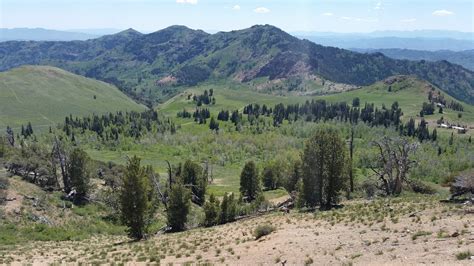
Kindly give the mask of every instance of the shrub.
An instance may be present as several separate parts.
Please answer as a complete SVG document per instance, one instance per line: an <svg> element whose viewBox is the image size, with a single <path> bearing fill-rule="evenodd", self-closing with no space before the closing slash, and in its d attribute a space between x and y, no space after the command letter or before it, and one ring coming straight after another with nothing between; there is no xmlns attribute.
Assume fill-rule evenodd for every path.
<svg viewBox="0 0 474 266"><path fill-rule="evenodd" d="M432 234L431 232L423 231L419 231L417 232L413 235L412 236L412 240L416 240L418 237L431 235Z"/></svg>
<svg viewBox="0 0 474 266"><path fill-rule="evenodd" d="M474 254L473 254L469 251L464 251L466 252L461 252L456 254L457 261L458 260L464 260L468 259L472 256L474 256Z"/></svg>
<svg viewBox="0 0 474 266"><path fill-rule="evenodd" d="M277 229L273 226L269 224L258 225L254 232L255 239L257 240L262 237L271 233Z"/></svg>
<svg viewBox="0 0 474 266"><path fill-rule="evenodd" d="M9 180L7 178L1 177L0 178L0 205L2 205L6 199L7 195L7 190L9 186Z"/></svg>
<svg viewBox="0 0 474 266"><path fill-rule="evenodd" d="M377 191L377 181L376 181L372 179L368 179L364 180L361 186L364 191L366 194L367 198L371 198L374 197Z"/></svg>
<svg viewBox="0 0 474 266"><path fill-rule="evenodd" d="M434 194L436 193L436 189L431 185L422 181L418 180L413 180L410 185L410 186L414 192L424 194Z"/></svg>

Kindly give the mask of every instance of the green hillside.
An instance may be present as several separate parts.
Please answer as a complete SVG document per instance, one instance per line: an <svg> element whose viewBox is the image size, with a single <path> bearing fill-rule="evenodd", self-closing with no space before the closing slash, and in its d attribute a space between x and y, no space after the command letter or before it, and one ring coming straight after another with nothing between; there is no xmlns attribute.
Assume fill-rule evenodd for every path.
<svg viewBox="0 0 474 266"><path fill-rule="evenodd" d="M373 103L377 106L384 104L388 107L395 101L399 102L404 114L403 119L413 118L417 118L422 108L423 102L428 102L428 92L434 87L436 93L441 90L427 82L413 77L403 76L399 76L381 81L361 89L337 94L323 96L322 98L332 101L345 101L350 103L354 97L359 97L362 105L366 102ZM433 115L424 116L426 120L433 122L442 117L452 123L458 123L472 125L474 122L474 106L460 101L465 111L459 112L445 107L441 115L436 107ZM457 100L442 91L441 92L448 102ZM461 119L457 116L461 112ZM391 80L395 79L391 85ZM391 88L389 92L389 87Z"/></svg>
<svg viewBox="0 0 474 266"><path fill-rule="evenodd" d="M64 117L70 114L75 115L85 115L95 113L102 113L123 110L142 110L146 108L136 103L121 92L115 87L106 83L76 75L58 68L42 66L25 66L0 73L0 130L8 125L14 128L18 127L29 122L36 128L44 128L64 120Z"/></svg>
<svg viewBox="0 0 474 266"><path fill-rule="evenodd" d="M351 104L353 99L358 97L362 106L366 103L374 103L377 108L383 105L390 107L393 102L397 101L402 109L404 114L403 119L407 119L411 117L417 118L424 102L428 102L428 93L433 87L437 93L440 90L429 83L414 77L406 76L396 76L356 90L320 96L299 96L295 95L283 96L271 95L257 92L239 84L232 83L212 84L204 84L200 86L193 87L178 95L158 107L162 112L170 116L176 116L176 113L185 109L191 112L196 108L195 103L187 98L187 93L200 94L205 90L213 89L215 92L216 104L209 106L210 112L216 115L220 110L225 109L233 110L238 109L242 110L243 107L250 103L255 103L264 104L271 106L281 103L288 104L303 103L307 100L316 99L325 99L331 102L346 102ZM442 117L452 123L458 123L472 125L474 122L474 106L461 102L464 108L464 112L458 112L447 108L444 109L443 114L439 114L437 108L433 115L424 116L426 120L433 122ZM456 99L441 91L445 98L448 102ZM463 114L460 119L458 116L459 113Z"/></svg>
<svg viewBox="0 0 474 266"><path fill-rule="evenodd" d="M236 131L233 122L219 121L219 133L215 134L210 131L209 124L198 124L191 118L178 118L177 113L185 110L192 113L197 109L196 102L192 100L192 95L202 95L204 91L212 89L216 101L215 105L202 105L202 108L207 108L215 119L221 110L237 110L241 113L247 104L256 103L273 108L278 103L290 104L301 103L313 99L324 99L331 102L345 102L352 104L352 99L359 96L361 107L365 102L372 103L379 109L384 103L389 109L394 101L398 102L404 114L402 120L406 121L412 116L418 121L423 102L428 102L427 97L431 84L412 77L397 76L391 85L392 91L388 92L387 80L357 90L324 96L300 96L296 95L280 96L257 92L241 84L228 82L199 85L188 89L158 107L160 113L171 118L180 127L175 135L160 139L160 141L143 144L126 145L117 147L96 149L95 144L88 146L87 151L92 158L104 162L110 161L124 165L128 157L135 155L143 159L142 163L151 165L163 176L167 175L167 161L177 164L186 159L203 162L209 159L214 163L213 168L216 182L209 186L208 191L222 196L224 192L238 192L239 182L239 175L244 163L249 160L254 160L261 169L267 161L278 160L286 161L300 154L298 150L304 139L304 132L310 132L314 129L310 123L284 124L279 130L271 127L272 116L263 118L266 122L260 123L262 133L255 133L255 126L249 125L246 114L242 116L246 127L241 131ZM435 113L424 117L430 122L429 128L431 132L436 126L436 120L443 116L447 122L473 126L474 122L474 106L463 103L464 110L461 119L457 117L458 112L448 109L444 109L444 114ZM392 130L381 127L360 129L368 137L383 133L398 135ZM458 135L455 130L438 128L438 134L446 140L452 132L460 139L465 139L473 133L471 129L464 135ZM291 135L289 128L302 134ZM445 98L449 101L453 99L444 93ZM348 124L337 124L343 129Z"/></svg>

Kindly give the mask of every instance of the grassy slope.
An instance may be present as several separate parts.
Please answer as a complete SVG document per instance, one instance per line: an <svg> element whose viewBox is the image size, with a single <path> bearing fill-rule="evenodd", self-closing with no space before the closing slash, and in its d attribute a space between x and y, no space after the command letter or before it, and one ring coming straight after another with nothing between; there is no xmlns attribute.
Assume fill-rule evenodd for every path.
<svg viewBox="0 0 474 266"><path fill-rule="evenodd" d="M392 84L392 91L388 92L388 86L382 82L378 82L372 85L356 90L340 93L322 96L279 96L260 93L253 91L242 85L230 84L226 83L214 85L210 84L204 84L187 90L171 99L158 107L163 113L172 117L176 116L177 112L185 108L189 111L195 110L195 104L191 101L187 99L187 94L192 93L199 94L206 89L214 89L217 104L213 106L209 106L210 112L216 115L220 109L227 109L231 110L238 109L242 110L245 105L252 103L266 104L272 107L276 104L281 103L304 103L304 101L314 99L325 99L332 102L337 102L344 101L350 104L355 97L359 97L361 102L361 107L366 102L373 103L380 108L384 103L388 109L394 101L398 101L404 113L403 119L407 119L410 117L417 117L422 107L423 102L428 102L428 90L425 88L428 83L411 77L405 80ZM474 106L462 102L464 109L461 120L457 117L458 112L448 109L444 109L444 114L438 114L436 109L436 114L425 117L428 121L434 121L438 119L442 116L450 122L459 122L463 124L474 124ZM455 99L445 93L443 93L448 102Z"/></svg>
<svg viewBox="0 0 474 266"><path fill-rule="evenodd" d="M117 88L106 83L82 77L54 67L38 66L26 66L0 73L0 130L8 125L15 128L30 121L36 128L45 127L56 124L58 122L63 121L64 117L70 114L75 115L86 115L94 113L102 113L121 110L143 110L144 107L136 103L121 92Z"/></svg>
<svg viewBox="0 0 474 266"><path fill-rule="evenodd" d="M321 97L331 101L345 101L351 104L353 97L359 97L362 105L366 102L373 103L377 106L384 104L389 108L394 101L398 101L404 113L403 120L412 117L417 118L422 107L423 102L428 102L428 90L425 86L429 83L413 78L408 78L408 79L392 85L392 92L388 91L388 85L383 82L378 82L370 86L358 90L325 96ZM450 122L452 123L457 122L464 124L470 124L474 123L474 106L470 105L466 103L462 103L464 108L464 112L462 112L462 118L457 118L458 112L445 108L443 114L439 114L436 107L435 114L425 117L428 121L435 121L442 116ZM454 98L445 93L442 93L448 102L455 99Z"/></svg>
<svg viewBox="0 0 474 266"><path fill-rule="evenodd" d="M214 118L221 109L233 110L238 109L242 111L243 107L250 103L266 104L271 107L278 103L300 103L312 99L325 99L331 101L345 101L351 103L354 97L360 97L362 106L365 102L373 102L379 107L384 103L388 108L394 101L398 101L405 114L405 119L416 116L421 109L422 102L427 101L427 93L423 88L424 83L413 79L409 79L402 84L392 85L393 91L389 92L381 82L358 90L325 96L304 97L300 96L277 96L255 92L241 85L224 83L216 84L204 84L187 90L159 106L160 111L167 116L172 117L181 128L171 141L163 140L142 145L131 145L128 150L116 151L104 149L88 149L89 154L95 159L125 164L127 156L136 155L143 158L143 163L153 165L156 170L166 176L166 159L175 164L188 159L203 162L208 158L212 161L214 175L216 179L214 184L210 186L209 191L221 196L224 191L238 191L239 176L243 163L248 160L253 160L259 163L274 159L258 151L250 153L243 151L255 145L264 150L272 150L274 154L290 152L297 156L299 151L284 145L295 140L275 133L255 134L234 132L232 123L219 121L221 130L218 136L211 133L207 125L198 125L191 119L176 118L177 112L186 109L191 112L197 107L192 100L187 100L190 93L200 94L206 89L213 89L217 104L204 107L209 108ZM474 107L466 104L462 119L463 123L474 123ZM447 109L443 116L454 122L457 118L457 113ZM223 157L233 158L231 163L220 165L218 160ZM433 121L442 115L437 113L426 118ZM443 130L439 129L438 134L450 134L451 130ZM402 90L398 90L399 86L410 85ZM444 95L450 100L450 96ZM263 143L264 147L258 146ZM248 143L248 146L241 143ZM431 130L434 125L430 125Z"/></svg>

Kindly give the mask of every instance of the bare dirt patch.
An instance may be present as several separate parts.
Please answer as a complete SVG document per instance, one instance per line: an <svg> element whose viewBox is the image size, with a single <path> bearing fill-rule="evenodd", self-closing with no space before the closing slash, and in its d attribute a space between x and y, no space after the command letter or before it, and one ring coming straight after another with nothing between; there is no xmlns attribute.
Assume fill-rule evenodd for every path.
<svg viewBox="0 0 474 266"><path fill-rule="evenodd" d="M456 254L467 251L474 252L473 207L468 205L441 204L437 199L417 199L407 200L349 201L344 208L325 212L309 213L293 212L289 214L276 213L211 228L200 228L181 233L156 235L147 240L138 242L128 242L125 237L95 237L85 241L31 243L11 248L5 252L0 252L3 262L16 262L40 264L56 262L64 263L71 262L105 263L120 262L131 264L159 263L164 265L169 264L202 263L238 265L280 264L295 265L313 264L318 265L412 265L416 264L459 265L472 265L472 260L457 260ZM277 230L255 241L252 231L260 224L272 224Z"/></svg>

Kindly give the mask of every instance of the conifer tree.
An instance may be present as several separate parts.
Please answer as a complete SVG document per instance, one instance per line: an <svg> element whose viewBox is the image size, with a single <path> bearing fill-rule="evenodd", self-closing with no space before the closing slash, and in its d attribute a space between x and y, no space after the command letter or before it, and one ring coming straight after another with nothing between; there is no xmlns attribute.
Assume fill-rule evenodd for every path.
<svg viewBox="0 0 474 266"><path fill-rule="evenodd" d="M314 135L306 142L302 157L303 167L302 188L304 203L309 207L314 207L319 204L321 208L330 209L337 200L338 193L345 185L347 180L347 176L345 164L345 146L343 141L336 130L331 128L324 128L316 131Z"/></svg>
<svg viewBox="0 0 474 266"><path fill-rule="evenodd" d="M207 226L211 226L215 225L219 222L218 220L220 212L220 203L218 199L212 194L211 194L208 201L205 203L203 208L204 210L205 216L205 220L204 225Z"/></svg>
<svg viewBox="0 0 474 266"><path fill-rule="evenodd" d="M436 141L437 139L437 131L435 127L432 132L431 139L432 141Z"/></svg>
<svg viewBox="0 0 474 266"><path fill-rule="evenodd" d="M121 216L124 223L128 228L128 232L129 236L135 239L142 239L145 235L151 218L153 214L152 201L150 197L151 187L149 178L146 173L146 171L140 164L140 159L135 156L130 158L127 165L120 192L120 196Z"/></svg>
<svg viewBox="0 0 474 266"><path fill-rule="evenodd" d="M265 167L262 174L263 180L263 185L266 190L271 190L276 189L275 179L275 175L273 170L271 166L266 166L268 167Z"/></svg>
<svg viewBox="0 0 474 266"><path fill-rule="evenodd" d="M173 184L170 191L168 204L167 215L168 226L170 226L172 231L181 231L185 230L185 225L187 221L187 216L189 212L191 195L189 190L178 182Z"/></svg>
<svg viewBox="0 0 474 266"><path fill-rule="evenodd" d="M219 123L213 118L215 117L211 117L210 123L209 124L209 128L212 130L218 131L219 129Z"/></svg>
<svg viewBox="0 0 474 266"><path fill-rule="evenodd" d="M255 163L252 161L248 161L245 165L241 173L240 180L240 190L242 197L247 199L247 201L251 201L255 200L258 194L261 190L258 174Z"/></svg>
<svg viewBox="0 0 474 266"><path fill-rule="evenodd" d="M90 177L88 169L89 158L86 152L79 148L75 148L71 153L69 157L69 161L67 165L67 173L70 182L70 186L76 190L74 197L74 202L80 203L85 199L89 191L90 187L89 180L90 182Z"/></svg>
<svg viewBox="0 0 474 266"><path fill-rule="evenodd" d="M192 192L195 197L195 200L193 200L196 204L200 205L204 204L205 195L207 183L207 179L201 166L189 160L187 160L184 164L181 175L182 176L183 184L190 186Z"/></svg>

